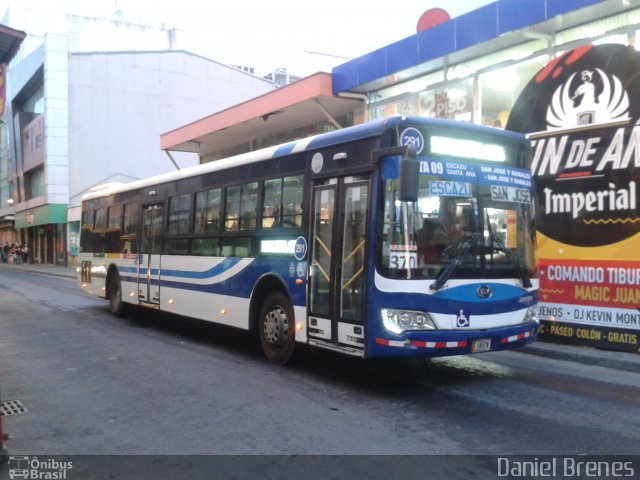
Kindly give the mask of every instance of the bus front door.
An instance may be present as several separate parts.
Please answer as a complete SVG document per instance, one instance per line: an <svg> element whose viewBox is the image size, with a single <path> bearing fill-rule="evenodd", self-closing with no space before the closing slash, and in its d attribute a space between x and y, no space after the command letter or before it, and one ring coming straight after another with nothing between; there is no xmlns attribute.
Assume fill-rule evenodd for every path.
<svg viewBox="0 0 640 480"><path fill-rule="evenodd" d="M138 299L141 304L145 304L149 306L155 306L159 305L160 297L160 265L161 237L163 213L163 204L146 205L142 209L142 231L138 270Z"/></svg>
<svg viewBox="0 0 640 480"><path fill-rule="evenodd" d="M364 352L365 324L364 320L366 281L366 238L369 201L369 176L351 176L323 180L314 183L311 243L311 265L308 328L310 342L324 344L358 355Z"/></svg>

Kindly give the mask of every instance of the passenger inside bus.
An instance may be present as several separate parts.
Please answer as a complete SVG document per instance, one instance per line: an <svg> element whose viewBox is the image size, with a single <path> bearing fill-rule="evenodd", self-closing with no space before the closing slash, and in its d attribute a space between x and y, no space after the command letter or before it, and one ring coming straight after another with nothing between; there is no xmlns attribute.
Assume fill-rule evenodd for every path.
<svg viewBox="0 0 640 480"><path fill-rule="evenodd" d="M416 231L416 241L420 263L427 264L439 263L439 255L436 246L433 241L435 231L438 226L437 220L429 218L423 218L423 224L421 228Z"/></svg>
<svg viewBox="0 0 640 480"><path fill-rule="evenodd" d="M438 224L434 231L432 242L438 253L439 256L448 245L457 241L461 235L458 225L458 219L456 214L457 206L456 202L450 199L441 198L438 220Z"/></svg>

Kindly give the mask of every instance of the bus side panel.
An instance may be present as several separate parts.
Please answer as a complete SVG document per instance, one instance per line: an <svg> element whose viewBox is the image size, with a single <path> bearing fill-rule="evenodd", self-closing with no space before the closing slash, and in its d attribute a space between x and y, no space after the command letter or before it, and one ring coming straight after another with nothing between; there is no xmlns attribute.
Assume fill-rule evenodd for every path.
<svg viewBox="0 0 640 480"><path fill-rule="evenodd" d="M292 301L294 307L305 307L306 297L304 286L295 285L296 277L290 274L292 261L255 258L220 257L162 256L160 290L160 309L177 314L237 327L244 329L249 329L249 319L250 299L257 280L267 274L273 275L280 279Z"/></svg>

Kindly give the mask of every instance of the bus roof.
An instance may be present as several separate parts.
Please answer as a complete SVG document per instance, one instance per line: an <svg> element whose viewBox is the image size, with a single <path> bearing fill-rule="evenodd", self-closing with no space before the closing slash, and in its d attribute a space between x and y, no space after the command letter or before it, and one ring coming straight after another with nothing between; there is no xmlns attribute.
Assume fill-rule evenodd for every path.
<svg viewBox="0 0 640 480"><path fill-rule="evenodd" d="M427 117L409 116L388 117L326 133L321 134L210 162L175 171L170 172L127 183L111 183L92 187L92 191L83 196L83 200L105 197L117 193L143 188L248 164L301 152L314 150L328 146L341 144L378 136L391 127L406 125L438 126L442 127L461 128L471 132L497 133L504 137L522 141L526 137L517 133L483 126L467 122Z"/></svg>

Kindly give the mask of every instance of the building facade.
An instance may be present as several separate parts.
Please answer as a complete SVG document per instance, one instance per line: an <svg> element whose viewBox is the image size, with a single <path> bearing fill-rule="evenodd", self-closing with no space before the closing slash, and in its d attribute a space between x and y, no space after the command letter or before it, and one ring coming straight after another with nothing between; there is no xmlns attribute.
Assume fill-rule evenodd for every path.
<svg viewBox="0 0 640 480"><path fill-rule="evenodd" d="M117 21L65 16L66 33L27 30L27 41L7 70L7 105L0 130L1 151L0 163L0 218L5 218L2 236L11 243L27 245L33 262L65 264L72 263L77 254L81 196L97 185L112 182L125 182L197 163L198 158L192 154L168 155L160 149L158 140L160 133L274 89L273 83L242 71L175 48L177 44L174 31L161 31ZM124 50L114 50L113 46L95 41L96 37L121 39L116 45ZM54 22L57 32L65 30Z"/></svg>

